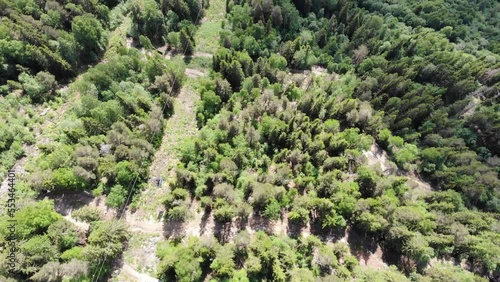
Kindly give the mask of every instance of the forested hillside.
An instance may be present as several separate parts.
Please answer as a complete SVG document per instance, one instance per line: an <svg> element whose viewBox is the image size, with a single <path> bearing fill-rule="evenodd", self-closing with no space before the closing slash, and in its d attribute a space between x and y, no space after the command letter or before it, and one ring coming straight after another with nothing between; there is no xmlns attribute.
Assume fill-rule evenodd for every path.
<svg viewBox="0 0 500 282"><path fill-rule="evenodd" d="M0 149L2 177L10 168L16 169L14 233L4 203L0 209L0 280L20 281L125 281L124 271L133 267L135 280L186 281L496 281L500 279L500 107L500 4L495 0L473 1L258 0L100 1L62 1L0 0ZM17 261L13 270L8 264L12 237L17 245ZM0 190L3 201L7 201L7 180Z"/></svg>
<svg viewBox="0 0 500 282"><path fill-rule="evenodd" d="M444 14L429 6L412 8L430 13L419 13L422 23L408 23L386 9L383 14L363 2L266 1L238 2L229 1L227 8L227 21L220 40L221 47L213 58L214 80L207 81L200 91L202 101L197 110L200 136L185 148L174 189L165 202L168 220L189 220L190 197L199 200L205 211L223 224L239 224L243 228L248 218L257 215L275 221L287 216L289 224L288 236L297 237L291 230L310 225L311 234L322 240L349 227L378 242L400 271L413 279L441 281L441 277L456 275L458 281L472 279L450 266L430 267L429 262L435 258L461 262L463 267L479 276L495 280L499 274L498 200L500 184L498 177L498 125L499 56L493 52L498 41L487 31L499 29L494 19L457 23L457 14L483 11L485 19L498 3L467 4L451 3ZM161 277L168 281L188 269L198 270L187 281L208 275L217 280L235 276L258 280L313 281L318 276L327 281L355 278L373 280L339 249L342 243L331 245L299 239L257 235L255 242L243 231L227 244L207 248L204 241L184 244L173 243L159 250ZM290 81L289 71L306 70L318 65L335 74L315 77L304 89ZM368 166L362 152L369 150L373 141L388 153L392 162L384 168ZM461 38L468 41L476 35L486 37L492 42L462 46L453 31L473 29L480 24L480 31ZM430 183L433 189L424 193L408 185L406 176L419 175ZM381 280L403 281L393 272L380 272ZM174 246L183 254L175 263L168 249ZM393 2L394 9L411 9L410 4ZM467 10L452 10L455 5ZM199 264L186 263L199 259ZM445 23L438 17L448 17Z"/></svg>
<svg viewBox="0 0 500 282"><path fill-rule="evenodd" d="M2 1L0 10L2 14L1 24L2 98L2 128L1 133L2 175L15 164L15 168L21 168L16 175L15 232L10 232L6 205L2 205L2 220L0 225L2 254L0 273L17 281L92 281L101 281L109 276L112 267L124 248L128 230L125 223L117 220L105 221L100 211L87 207L75 212L69 220L58 213L53 201L43 198L78 192L92 192L95 197L106 195L105 201L107 206L123 211L134 195L144 187L152 155L160 145L163 133L163 121L172 114L173 98L179 91L184 79L184 62L177 60L167 60L152 50L153 44L162 45L148 29L170 32L184 31L187 26L193 34L196 14L201 14L201 6L193 11L194 17L189 11L162 28L152 22L154 17L162 23L166 14L179 7L166 5L162 11L158 2L101 3L97 1L72 3L49 1ZM10 268L8 259L10 236L14 236L17 247L15 268ZM137 39L136 43L141 49L127 48L127 34ZM5 181L2 185L2 201L7 201L7 185ZM15 162L22 157L23 162Z"/></svg>

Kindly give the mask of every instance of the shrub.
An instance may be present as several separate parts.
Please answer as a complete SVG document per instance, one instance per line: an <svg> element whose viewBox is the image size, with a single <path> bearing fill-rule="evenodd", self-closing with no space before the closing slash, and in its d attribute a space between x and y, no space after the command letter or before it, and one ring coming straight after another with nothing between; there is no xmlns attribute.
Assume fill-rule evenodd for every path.
<svg viewBox="0 0 500 282"><path fill-rule="evenodd" d="M72 213L72 216L77 219L88 223L95 222L101 220L102 216L101 212L97 208L88 206L81 207L83 208L77 210Z"/></svg>

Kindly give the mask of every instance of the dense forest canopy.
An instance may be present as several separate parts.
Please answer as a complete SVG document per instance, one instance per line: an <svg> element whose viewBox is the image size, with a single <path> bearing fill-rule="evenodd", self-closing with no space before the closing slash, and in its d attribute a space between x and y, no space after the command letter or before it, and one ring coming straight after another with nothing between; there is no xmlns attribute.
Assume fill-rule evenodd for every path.
<svg viewBox="0 0 500 282"><path fill-rule="evenodd" d="M16 238L18 263L12 273L7 266L9 227L4 207L0 218L0 278L9 281L107 281L134 236L121 216L127 211L142 210L140 196L153 189L164 189L160 220L168 227L189 223L199 214L216 222L214 232L192 236L163 235L156 248L156 277L162 281L381 281L497 281L500 277L500 107L500 4L493 0L474 1L258 0L175 0L84 1L0 0L0 174L27 158L25 173L16 180ZM179 134L165 125L179 107L178 95L194 87L198 101L192 109L196 136L178 145L177 160L167 184L160 188L150 185L155 157L162 156L168 134ZM96 206L77 207L69 217L62 215L52 199L78 193L105 200L105 205L116 212L113 219L106 218ZM379 248L388 267L377 269L362 265L360 253L373 253ZM199 52L199 43L208 27L215 29L217 45L211 53ZM39 109L61 106L52 119L39 114ZM273 225L287 221L285 234L274 234ZM358 250L352 241L357 235L370 250ZM192 66L206 71L206 77L192 77ZM257 220L270 228L255 227ZM224 9L213 11L219 1ZM210 22L222 14L221 22ZM385 160L373 163L372 157Z"/></svg>

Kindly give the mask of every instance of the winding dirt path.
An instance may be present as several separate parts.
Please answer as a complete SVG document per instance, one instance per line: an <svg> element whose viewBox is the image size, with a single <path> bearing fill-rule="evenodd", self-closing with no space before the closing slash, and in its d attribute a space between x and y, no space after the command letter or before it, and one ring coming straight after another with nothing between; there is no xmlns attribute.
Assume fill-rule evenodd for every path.
<svg viewBox="0 0 500 282"><path fill-rule="evenodd" d="M124 274L129 276L137 281L146 282L158 282L159 280L150 276L146 274L137 272L137 271L128 264L124 262L123 265L122 269L124 273Z"/></svg>
<svg viewBox="0 0 500 282"><path fill-rule="evenodd" d="M203 58L212 58L213 56L214 55L206 52L195 52L191 55L183 55L182 57L185 59L200 57ZM172 56L177 55L175 54L170 53L172 52L167 52L169 53L165 54L165 58L170 59L171 59ZM178 55L180 55L180 54L176 54Z"/></svg>
<svg viewBox="0 0 500 282"><path fill-rule="evenodd" d="M206 73L203 72L199 70L195 69L186 68L185 71L185 73L187 76L195 78L200 77L206 76Z"/></svg>

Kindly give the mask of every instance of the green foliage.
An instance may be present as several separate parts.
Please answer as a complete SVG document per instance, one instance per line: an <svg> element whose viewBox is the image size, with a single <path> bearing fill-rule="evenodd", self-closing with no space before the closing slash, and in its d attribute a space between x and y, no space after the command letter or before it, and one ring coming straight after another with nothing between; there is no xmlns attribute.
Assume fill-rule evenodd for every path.
<svg viewBox="0 0 500 282"><path fill-rule="evenodd" d="M212 118L218 113L221 108L221 104L222 102L220 97L212 90L201 92L201 99L198 106L196 110L197 112L197 118L199 126L205 124L208 120Z"/></svg>
<svg viewBox="0 0 500 282"><path fill-rule="evenodd" d="M0 60L3 66L0 70L1 75L0 84L3 89L9 79L16 79L22 73L39 73L34 81L23 77L25 90L34 94L34 99L39 101L51 97L53 78L49 73L54 74L57 80L73 76L80 62L90 62L91 56L77 56L83 53L87 55L100 51L105 47L104 28L108 18L109 8L99 2L85 3L69 3L65 7L56 2L47 4L33 1L9 1L2 3L2 11L7 11L1 15L6 19L0 24ZM50 91L42 91L44 87Z"/></svg>
<svg viewBox="0 0 500 282"><path fill-rule="evenodd" d="M63 219L55 222L50 225L47 231L47 235L56 246L58 246L59 250L63 251L71 248L75 246L78 241L78 235L76 227L71 223Z"/></svg>
<svg viewBox="0 0 500 282"><path fill-rule="evenodd" d="M275 220L276 220L280 219L281 213L281 207L279 203L274 199L271 199L266 206L264 211L264 215L270 219Z"/></svg>
<svg viewBox="0 0 500 282"><path fill-rule="evenodd" d="M83 252L82 254L83 248L81 247L77 246L63 252L60 257L63 261L69 261L73 259L83 259Z"/></svg>
<svg viewBox="0 0 500 282"><path fill-rule="evenodd" d="M199 84L200 101L195 111L200 133L183 147L175 177L164 200L166 220L188 221L195 197L208 216L216 221L217 239L209 236L168 240L158 247L158 277L164 281L200 281L208 277L223 281L404 281L408 280L429 281L448 279L469 281L494 280L498 276L499 250L496 213L500 210L498 168L498 94L499 70L497 5L494 1L368 1L228 1L221 15L208 14L201 27L203 40L195 42L197 26L207 5L221 6L225 4L194 0L172 1L105 1L105 5L119 5L111 12L103 3L66 3L26 1L0 2L0 88L2 113L0 117L0 172L4 173L39 136L31 119L38 115L38 107L29 103L53 102L58 81L75 76L85 64L98 60L104 51L108 32L115 34L105 61L89 68L57 101L79 96L74 107L63 115L65 119L40 137L59 143L40 146L40 157L28 164L29 179L18 184L22 197L41 191L60 192L91 190L107 196L106 204L119 208L145 186L152 157L162 138L165 118L172 114L175 99L185 79L183 59L166 60L153 49L166 43L168 51L192 53L208 41L223 46L213 54L212 66L195 58L185 58L190 67L210 68L210 78ZM102 222L98 211L83 208L72 215L91 223L88 238L54 211L53 204L45 200L33 204L19 200L17 238L20 242L19 279L36 281L63 280L86 281L90 273L98 273L96 261L105 261L103 277L92 277L104 281L127 239L126 227L116 222ZM320 241L344 233L346 228L373 240L370 245L380 245L386 255L401 258L394 266L382 270L362 269L346 244L327 244ZM229 230L232 224L271 231L275 220L288 216L288 236L273 237L262 232L233 234ZM122 36L127 32L151 53L125 47ZM468 264L451 267L432 262L437 258ZM306 238L298 237L305 227L312 234ZM0 229L5 238L9 231L5 223ZM46 131L45 118L37 117Z"/></svg>
<svg viewBox="0 0 500 282"><path fill-rule="evenodd" d="M122 186L118 184L112 187L109 194L107 195L106 202L107 205L114 208L121 208L124 204L127 198L128 194L128 190Z"/></svg>
<svg viewBox="0 0 500 282"><path fill-rule="evenodd" d="M356 226L362 230L366 232L370 232L374 233L379 232L383 230L389 226L389 223L387 219L388 210L392 207L384 205L383 206L383 202L388 200L383 198L369 198L367 199L362 199L357 202L356 207L354 211L354 218Z"/></svg>
<svg viewBox="0 0 500 282"><path fill-rule="evenodd" d="M162 44L162 37L165 32L165 28L164 17L157 2L151 0L149 1L131 1L129 9L130 9L133 23L132 32L135 38L139 39L140 35L143 35L150 39L153 44Z"/></svg>
<svg viewBox="0 0 500 282"><path fill-rule="evenodd" d="M192 237L186 238L183 243L173 240L169 240L160 244L157 249L157 256L161 259L159 275L161 280L167 280L173 277L188 281L197 281L202 270L208 265L215 279L232 281L250 281L254 279L270 279L298 281L308 281L315 278L320 278L319 273L308 270L316 263L312 260L318 248L323 257L330 253L333 258L332 249L318 241L314 243L311 235L308 239L295 240L285 237L269 236L259 230L255 235L254 240L250 241L249 235L245 230L236 235L234 243L227 243L222 246L215 242L215 238L206 237L198 238ZM339 270L345 266L338 263L331 264L330 273L333 269ZM337 252L338 258L349 260L347 252ZM239 262L243 262L244 268L239 267ZM301 267L295 264L300 262L304 265ZM319 258L322 262L328 260Z"/></svg>
<svg viewBox="0 0 500 282"><path fill-rule="evenodd" d="M491 106L483 106L479 108L479 110L474 113L467 122L470 128L476 128L475 133L478 135L480 144L484 146L490 150L494 154L498 155L500 152L496 143L494 142L499 138L498 134L498 130L500 125L500 118L498 114L499 110L499 105L493 105Z"/></svg>
<svg viewBox="0 0 500 282"><path fill-rule="evenodd" d="M75 174L73 170L69 168L60 168L53 171L50 179L45 184L48 189L57 191L72 190L82 190L86 188L85 182L82 178Z"/></svg>
<svg viewBox="0 0 500 282"><path fill-rule="evenodd" d="M37 73L35 77L33 77L28 74L24 72L19 75L18 79L21 84L24 91L34 102L40 102L49 100L52 96L54 91L57 86L57 83L55 79L55 76L47 72L42 71Z"/></svg>
<svg viewBox="0 0 500 282"><path fill-rule="evenodd" d="M210 268L215 272L218 277L232 277L235 270L236 265L234 261L234 255L235 257L233 246L230 244L226 244L219 249L216 253L215 258L211 264L210 263ZM237 281L240 279L236 280Z"/></svg>
<svg viewBox="0 0 500 282"><path fill-rule="evenodd" d="M375 281L379 282L386 281L412 281L406 277L401 273L400 273L395 266L392 266L387 269L381 270L376 270L373 268L364 268L360 267L356 268L353 276L360 281Z"/></svg>
<svg viewBox="0 0 500 282"><path fill-rule="evenodd" d="M16 229L16 237L20 239L26 239L32 236L45 233L50 226L55 222L61 219L61 215L54 210L54 203L50 200L44 199L44 200L29 204L22 207L16 212L14 218L17 224ZM1 225L1 231L6 237L9 232L8 229L8 221L2 221L5 223Z"/></svg>
<svg viewBox="0 0 500 282"><path fill-rule="evenodd" d="M96 261L100 260L108 263L113 261L122 252L124 247L123 243L128 239L128 233L126 224L122 221L114 220L110 222L99 221L92 225L92 229L88 238L88 243L83 250L83 255L87 261Z"/></svg>
<svg viewBox="0 0 500 282"><path fill-rule="evenodd" d="M235 215L235 208L225 202L221 199L218 199L215 204L214 217L214 219L220 222L230 222Z"/></svg>
<svg viewBox="0 0 500 282"><path fill-rule="evenodd" d="M362 167L357 170L358 175L356 181L359 185L359 188L362 196L366 198L368 197L372 197L376 196L377 192L375 189L376 189L376 184L378 180L378 178L375 172L375 171L368 167Z"/></svg>
<svg viewBox="0 0 500 282"><path fill-rule="evenodd" d="M184 246L179 244L175 244L167 243L165 247L161 248L158 248L157 256L159 256L161 260L158 270L160 278L164 280L168 280L176 277L180 281L198 281L202 274L201 263L208 259L208 257L203 257L200 252L195 252L193 249L201 245L196 238L191 238L188 242L188 246Z"/></svg>
<svg viewBox="0 0 500 282"><path fill-rule="evenodd" d="M468 272L463 269L459 267L453 266L446 264L440 264L434 265L433 267L426 270L426 276L430 278L433 281L440 281L446 279L452 279L462 281L486 281L488 279L477 276L472 273Z"/></svg>
<svg viewBox="0 0 500 282"><path fill-rule="evenodd" d="M194 53L195 48L195 44L192 32L192 29L185 27L183 27L180 32L179 38L180 42L180 50L185 54L190 55Z"/></svg>
<svg viewBox="0 0 500 282"><path fill-rule="evenodd" d="M255 1L251 3L228 3L228 24L220 35L221 48L213 56L214 83L204 83L200 90L202 101L196 112L201 133L184 151L181 163L186 170L178 178L178 184L203 199L204 206L218 221L229 222L244 209L239 201L249 201L256 215L276 220L287 211L290 227L310 225L312 234L321 235L350 226L382 243L387 250L401 256L400 271L425 275L426 266L432 258L444 256L457 259L487 257L482 239L477 239L477 252L464 248L467 236L477 236L489 224L460 213L471 208L491 212L497 205L497 177L491 164L494 150L483 142L494 135L493 87L496 75L489 70L498 68L498 57L470 42L460 42L460 49L451 43L464 33L447 16L427 15L433 10L442 9L428 3L392 5L370 1L284 2ZM306 282L320 275L326 280L354 278L369 281L403 281L408 279L396 269L374 272L353 271L357 263L354 258L335 259L327 248L316 249L323 263L313 268L308 266L306 256L300 257L300 269L285 268L283 260L277 263L267 251L273 243L259 233L254 248L246 246L236 251L235 261L242 255L247 279L287 281L292 273ZM331 72L323 75L298 73L290 78L285 72L312 68L316 64ZM485 95L486 105L466 114L464 108L474 103L468 97ZM395 174L411 178L420 176L441 192L430 192L425 188ZM492 264L481 262L475 272L491 276ZM373 164L373 157L384 160L385 156L376 144L389 153L390 161ZM477 127L488 132L479 141ZM482 76L484 87L480 89L475 80ZM232 269L222 276L237 273ZM437 31L422 27L433 26ZM411 28L398 20L410 23Z"/></svg>
<svg viewBox="0 0 500 282"><path fill-rule="evenodd" d="M71 23L72 31L76 40L81 46L82 58L90 58L91 61L95 60L100 52L105 48L106 40L105 33L101 24L96 18L90 15L86 14L87 15L79 16L75 17Z"/></svg>
<svg viewBox="0 0 500 282"><path fill-rule="evenodd" d="M33 274L42 268L43 265L51 261L57 260L59 257L59 253L56 245L52 244L48 236L35 236L20 245L20 254L23 256L19 264L20 271L24 274Z"/></svg>
<svg viewBox="0 0 500 282"><path fill-rule="evenodd" d="M139 38L140 43L146 50L150 50L154 49L154 47L148 37L140 35Z"/></svg>
<svg viewBox="0 0 500 282"><path fill-rule="evenodd" d="M188 204L189 196L189 192L184 189L178 188L173 190L171 194L170 194L164 199L164 203L167 210L166 217L170 220L179 221L186 220L189 215L189 208Z"/></svg>
<svg viewBox="0 0 500 282"><path fill-rule="evenodd" d="M34 275L30 278L34 281L48 281L54 279L65 281L66 280L72 281L85 280L88 274L89 270L89 266L87 262L74 259L67 263L50 262L46 264Z"/></svg>
<svg viewBox="0 0 500 282"><path fill-rule="evenodd" d="M271 68L281 70L285 70L287 66L287 62L285 58L281 56L276 54L272 54L269 59L269 64Z"/></svg>
<svg viewBox="0 0 500 282"><path fill-rule="evenodd" d="M143 54L134 48L127 48L123 43L130 15L133 27L137 19L127 3L120 4L107 0L106 5L118 5L109 18L109 8L102 3L68 3L21 1L5 1L0 4L2 19L0 26L0 92L3 96L0 134L1 174L5 173L26 150L28 178L22 177L17 185L16 204L19 209L14 216L18 223L15 236L20 246L24 246L19 258L19 268L15 270L16 279L39 281L87 281L89 273L99 273L97 262L105 260L101 277L93 277L101 280L108 276L111 264L122 253L126 228L117 224L100 223L101 216L98 211L84 208L72 214L77 218L90 223L90 233L80 232L71 224L61 219L50 200L43 200L33 203L28 197L38 197L37 193L49 193L50 197L71 191L92 190L107 194L106 203L116 208L124 204L130 188L133 196L144 185L150 161L163 133L163 118L173 111L172 96L179 92L184 78L184 63L178 60L170 61L158 55ZM159 30L164 19L162 7L153 1L161 16L156 18L155 11L145 11L145 31L135 35L150 50L166 33L165 29L156 34L152 31ZM189 30L191 37L196 29L183 23L171 31ZM106 59L93 66L86 64L98 61L108 46L112 52L106 52ZM9 234L8 225L2 224L0 229L4 239ZM198 1L192 1L188 4L196 14L199 10ZM69 85L60 91L56 91L60 82ZM38 146L40 151L39 157L30 156ZM81 72L79 79L72 83L70 79ZM113 36L109 46L107 42L108 32ZM1 240L0 244L5 250L6 240ZM180 20L192 15L183 15ZM36 103L47 103L42 107ZM7 274L3 268L1 274Z"/></svg>

